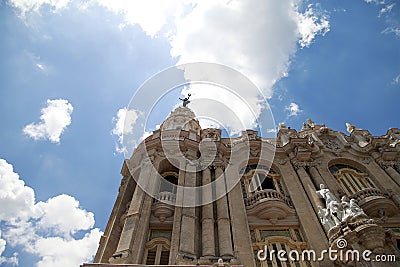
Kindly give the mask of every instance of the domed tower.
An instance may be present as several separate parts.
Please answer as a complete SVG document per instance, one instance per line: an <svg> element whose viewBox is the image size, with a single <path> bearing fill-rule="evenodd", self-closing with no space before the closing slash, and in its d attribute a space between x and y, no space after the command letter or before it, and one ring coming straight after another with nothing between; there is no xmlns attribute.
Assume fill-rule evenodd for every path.
<svg viewBox="0 0 400 267"><path fill-rule="evenodd" d="M250 244L250 237L245 217L245 209L243 201L229 201L226 195L213 202L213 198L216 193L211 190L202 192L191 190L211 183L219 177L225 178L223 172L229 155L226 145L221 138L221 129L202 129L193 111L185 105L173 110L160 127L144 140L135 150L131 158L125 161L121 172L123 176L118 196L95 258L94 263L163 265L186 264L192 265L201 264L210 266L220 261L231 264L237 264L241 261L254 263L254 256L251 247L240 249L239 241L237 247L239 254L234 251L234 241L238 239L245 240L245 244ZM206 160L205 157L208 152L219 156ZM240 185L237 184L236 193L241 195ZM206 204L202 205L201 200L210 199ZM239 230L233 231L234 224ZM232 205L236 205L235 212ZM231 221L235 217L235 222Z"/></svg>

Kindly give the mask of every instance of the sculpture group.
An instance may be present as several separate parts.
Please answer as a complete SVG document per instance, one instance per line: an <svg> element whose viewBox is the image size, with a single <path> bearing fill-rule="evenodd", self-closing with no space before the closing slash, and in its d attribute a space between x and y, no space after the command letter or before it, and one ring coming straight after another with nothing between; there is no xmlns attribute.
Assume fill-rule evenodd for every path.
<svg viewBox="0 0 400 267"><path fill-rule="evenodd" d="M343 196L340 201L334 196L332 192L322 184L320 186L320 190L317 191L318 196L322 197L326 203L326 209L319 206L319 211L318 213L322 224L328 231L335 226L351 221L355 221L359 218L367 218L367 216L357 203L355 199L351 199L348 201L347 197Z"/></svg>

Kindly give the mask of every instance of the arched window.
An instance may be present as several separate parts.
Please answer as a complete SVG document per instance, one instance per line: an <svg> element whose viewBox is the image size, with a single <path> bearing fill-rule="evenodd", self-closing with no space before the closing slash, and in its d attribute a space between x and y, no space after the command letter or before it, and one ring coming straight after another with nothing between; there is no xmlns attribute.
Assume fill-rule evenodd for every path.
<svg viewBox="0 0 400 267"><path fill-rule="evenodd" d="M145 256L143 262L147 265L169 265L169 258L171 243L170 245L171 234L171 230L151 230L149 240L146 244L146 249Z"/></svg>
<svg viewBox="0 0 400 267"><path fill-rule="evenodd" d="M273 170L261 165L248 165L243 173L241 181L242 187L242 193L245 198L250 196L254 194L259 191L266 190L274 190L280 193L285 196L288 195L286 189L285 189L281 180L281 175Z"/></svg>
<svg viewBox="0 0 400 267"><path fill-rule="evenodd" d="M283 229L255 229L251 230L251 235L256 263L256 267L280 267L284 266L297 267L312 267L311 260L305 257L302 257L302 252L307 249L307 244L304 240L298 228L285 228ZM266 258L259 260L258 255L259 250L263 250L262 257ZM281 253L287 260L280 260L277 253ZM290 254L292 259L288 258ZM286 252L283 255L282 251Z"/></svg>
<svg viewBox="0 0 400 267"><path fill-rule="evenodd" d="M341 187L348 196L352 195L364 189L371 188L377 188L367 173L364 173L353 167L348 165L341 164L337 164L330 167L330 171L336 178Z"/></svg>
<svg viewBox="0 0 400 267"><path fill-rule="evenodd" d="M173 186L178 184L178 174L175 172L166 172L162 174L162 177L165 179L162 179L160 185L159 192L170 192L175 194L176 192L176 186Z"/></svg>

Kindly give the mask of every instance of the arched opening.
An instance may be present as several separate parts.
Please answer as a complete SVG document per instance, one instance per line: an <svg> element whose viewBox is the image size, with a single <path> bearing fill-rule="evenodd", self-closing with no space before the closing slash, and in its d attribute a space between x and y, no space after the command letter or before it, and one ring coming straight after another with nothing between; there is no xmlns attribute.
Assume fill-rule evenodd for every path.
<svg viewBox="0 0 400 267"><path fill-rule="evenodd" d="M169 259L171 243L170 242L172 230L168 229L169 230L151 230L150 233L149 240L146 244L146 249L143 261L146 265L169 265Z"/></svg>
<svg viewBox="0 0 400 267"><path fill-rule="evenodd" d="M349 196L353 195L360 191L364 189L373 188L377 188L372 180L367 173L361 171L353 166L345 164L336 164L329 167L330 172L334 175L343 191Z"/></svg>
<svg viewBox="0 0 400 267"><path fill-rule="evenodd" d="M242 171L242 179L241 177L242 191L243 195L245 198L250 196L260 191L265 190L274 190L280 193L284 196L288 196L287 190L285 188L280 174L275 171L274 170L263 165L253 164L255 165L247 165Z"/></svg>
<svg viewBox="0 0 400 267"><path fill-rule="evenodd" d="M165 159L160 162L158 171L162 178L159 183L158 192L158 197L155 197L159 200L161 200L164 202L174 202L175 196L177 189L179 175L179 171L177 167L176 167L172 164L166 159Z"/></svg>

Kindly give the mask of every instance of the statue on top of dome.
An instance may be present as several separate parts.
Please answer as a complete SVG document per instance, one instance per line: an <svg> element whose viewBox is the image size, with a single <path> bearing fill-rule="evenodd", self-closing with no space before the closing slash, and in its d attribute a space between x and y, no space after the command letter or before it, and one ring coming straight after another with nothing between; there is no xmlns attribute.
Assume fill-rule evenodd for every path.
<svg viewBox="0 0 400 267"><path fill-rule="evenodd" d="M190 103L189 99L191 95L189 92L188 96L182 99L183 98L179 98L182 102L183 100L183 107L185 107Z"/></svg>

